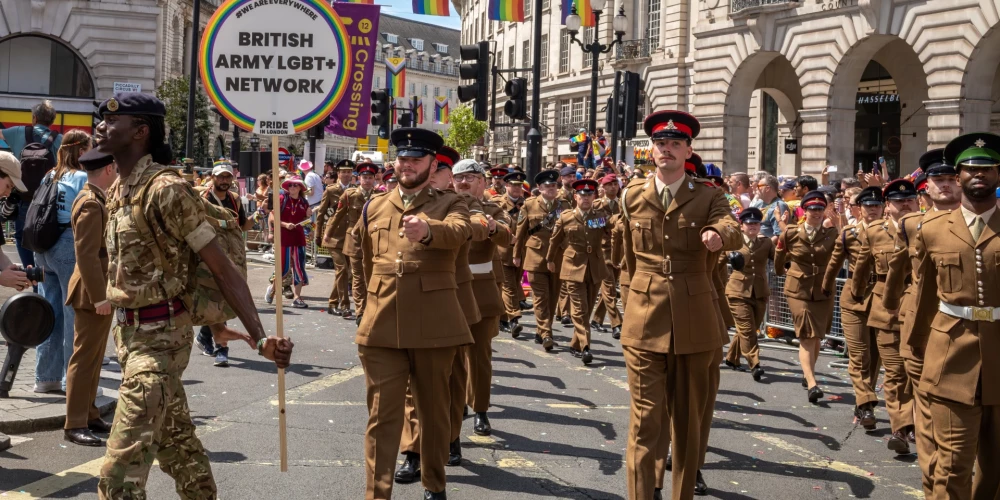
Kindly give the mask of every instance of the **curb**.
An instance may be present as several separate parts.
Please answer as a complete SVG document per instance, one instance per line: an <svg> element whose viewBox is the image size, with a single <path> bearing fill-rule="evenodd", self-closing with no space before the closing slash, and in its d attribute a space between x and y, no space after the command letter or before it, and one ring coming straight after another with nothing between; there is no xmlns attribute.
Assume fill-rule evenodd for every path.
<svg viewBox="0 0 1000 500"><path fill-rule="evenodd" d="M6 446L10 447L10 439L2 434L20 434L60 429L64 426L66 417L65 410L65 403L57 405L60 411L51 415L35 418L27 418L19 420L6 420L0 421L0 452L4 449L4 438L6 438ZM96 399L96 405L101 416L115 409L118 397L118 391L101 387L102 395Z"/></svg>

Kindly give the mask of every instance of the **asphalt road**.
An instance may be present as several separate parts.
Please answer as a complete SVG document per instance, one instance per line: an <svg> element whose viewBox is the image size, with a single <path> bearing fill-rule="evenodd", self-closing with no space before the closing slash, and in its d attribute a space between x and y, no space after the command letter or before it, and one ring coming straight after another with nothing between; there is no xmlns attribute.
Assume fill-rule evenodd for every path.
<svg viewBox="0 0 1000 500"><path fill-rule="evenodd" d="M296 341L294 364L287 373L289 472L279 472L276 369L244 345L231 348L231 368L213 368L211 359L194 352L184 378L192 414L212 461L221 498L362 498L364 489L363 436L367 416L363 378L353 341L354 323L325 314L326 299L332 283L332 272L315 270L305 291L310 310L285 309L285 332ZM609 499L625 497L624 458L629 418L626 374L619 344L607 333L594 333L594 363L586 368L562 347L548 355L525 334L517 341L504 334L494 340L493 437L473 436L471 417L463 424L463 465L448 469L448 496L453 499L562 498ZM724 369L704 475L714 497L728 499L763 499L906 498L922 496L915 455L897 458L885 446L889 423L883 409L878 410L880 430L868 434L852 423L853 396L845 370L828 366L839 359L822 355L819 370L826 400L811 406L799 384L796 352L769 344L762 350L762 363L768 371L763 383L755 383L748 373ZM0 454L0 496L12 498L94 498L103 449L78 447L63 441L61 430L14 437L15 447ZM266 266L251 264L251 284L266 329L274 331L274 308L262 300L269 272ZM172 480L154 466L148 485L150 498L175 498ZM421 498L420 483L395 486L396 498ZM568 346L570 329L557 327L556 341ZM533 333L533 320L529 313L523 323Z"/></svg>

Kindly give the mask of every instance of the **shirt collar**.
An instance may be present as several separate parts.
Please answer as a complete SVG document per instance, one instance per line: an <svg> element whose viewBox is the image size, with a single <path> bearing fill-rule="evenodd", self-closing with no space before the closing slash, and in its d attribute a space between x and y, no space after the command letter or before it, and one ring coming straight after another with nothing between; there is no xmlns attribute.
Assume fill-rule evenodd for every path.
<svg viewBox="0 0 1000 500"><path fill-rule="evenodd" d="M100 187L88 182L89 189L99 195L99 196L102 200L106 199L106 194L105 190L101 189Z"/></svg>
<svg viewBox="0 0 1000 500"><path fill-rule="evenodd" d="M670 193L675 196L680 187L683 183L687 176L683 175L678 178L678 180L668 185L664 184L659 177L654 174L654 180L657 194L662 195L663 188L666 187L670 189Z"/></svg>
<svg viewBox="0 0 1000 500"><path fill-rule="evenodd" d="M351 184L349 183L347 184L340 184L340 187L344 190L345 190L351 187ZM338 182L339 184L339 181Z"/></svg>
<svg viewBox="0 0 1000 500"><path fill-rule="evenodd" d="M966 223L968 227L972 226L977 216L981 217L984 222L988 224L989 220L996 210L996 206L994 206L989 210L981 214L976 214L968 209L962 204L961 210Z"/></svg>
<svg viewBox="0 0 1000 500"><path fill-rule="evenodd" d="M748 245L751 243L751 240L749 236L745 234L743 234L743 238L745 243Z"/></svg>
<svg viewBox="0 0 1000 500"><path fill-rule="evenodd" d="M146 155L139 159L139 160L133 168L129 176L125 182L125 187L131 187L137 185L145 170L149 168L153 163L151 155Z"/></svg>

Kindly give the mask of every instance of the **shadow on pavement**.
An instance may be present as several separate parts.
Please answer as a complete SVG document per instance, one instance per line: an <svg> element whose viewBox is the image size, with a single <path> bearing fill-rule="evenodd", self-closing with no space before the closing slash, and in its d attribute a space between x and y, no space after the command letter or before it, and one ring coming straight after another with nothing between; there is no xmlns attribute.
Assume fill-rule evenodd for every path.
<svg viewBox="0 0 1000 500"><path fill-rule="evenodd" d="M587 406L596 406L595 403L583 398L572 396L530 389L517 388L494 384L491 392L493 396L499 396L503 395L510 396L520 396L544 401L547 400L553 400L568 403L575 403Z"/></svg>
<svg viewBox="0 0 1000 500"><path fill-rule="evenodd" d="M486 466L482 465L464 463L463 468L476 475L468 476L448 476L448 486L459 484L479 487L489 491L507 491L505 492L537 495L542 493L551 498L562 498L596 500L620 500L624 497L610 493L587 488L570 486L559 483L547 477L525 476L515 474L491 465Z"/></svg>
<svg viewBox="0 0 1000 500"><path fill-rule="evenodd" d="M707 471L716 470L727 470L769 474L784 477L792 477L820 481L827 481L844 484L850 488L852 496L858 498L869 498L875 489L874 481L851 474L821 467L804 467L799 465L774 462L758 458L751 457L720 448L710 446L708 452L725 458L722 462L706 463L703 470ZM719 497L722 498L751 498L742 496L738 497ZM717 496L722 492L712 492Z"/></svg>
<svg viewBox="0 0 1000 500"><path fill-rule="evenodd" d="M568 426L589 427L599 432L605 440L616 440L618 436L613 424L603 421L553 413L536 411L528 408L499 405L493 405L493 407L500 408L504 411L497 415L497 419L517 419L529 422L543 422L560 426Z"/></svg>
<svg viewBox="0 0 1000 500"><path fill-rule="evenodd" d="M566 389L566 385L560 378L551 376L535 375L519 372L500 370L493 370L493 377L505 377L523 379L528 379L548 382L557 389Z"/></svg>
<svg viewBox="0 0 1000 500"><path fill-rule="evenodd" d="M599 449L578 447L563 443L533 440L526 437L495 430L494 428L493 435L503 440L504 449L508 451L535 453L543 453L547 456L561 456L575 458L593 459L598 463L600 471L605 475L613 476L624 467L624 461L621 453L613 453Z"/></svg>
<svg viewBox="0 0 1000 500"><path fill-rule="evenodd" d="M492 359L494 363L499 362L516 364L520 364L525 366L529 368L536 368L537 366L536 364L529 361L514 358L498 357L493 357Z"/></svg>

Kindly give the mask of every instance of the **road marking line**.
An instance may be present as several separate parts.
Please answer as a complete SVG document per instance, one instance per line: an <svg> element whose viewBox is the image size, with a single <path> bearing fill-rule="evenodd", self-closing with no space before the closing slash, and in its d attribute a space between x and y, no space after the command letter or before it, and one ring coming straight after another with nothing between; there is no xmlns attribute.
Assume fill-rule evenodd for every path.
<svg viewBox="0 0 1000 500"><path fill-rule="evenodd" d="M364 372L362 366L355 366L349 369L341 371L286 391L286 403L301 399L321 391L332 387L362 375Z"/></svg>
<svg viewBox="0 0 1000 500"><path fill-rule="evenodd" d="M592 410L596 409L611 410L626 410L630 409L630 405L605 405L601 406L597 405L586 405L574 403L552 403L545 406L555 409L583 409Z"/></svg>
<svg viewBox="0 0 1000 500"><path fill-rule="evenodd" d="M367 402L351 401L305 401L294 400L290 401L286 401L286 405L324 406L367 406ZM271 399L270 404L273 406L277 406L279 401Z"/></svg>
<svg viewBox="0 0 1000 500"><path fill-rule="evenodd" d="M468 437L471 441L481 447L496 450L496 464L498 468L515 469L536 469L540 470L533 462L512 451L504 450L501 444L497 442L494 438L487 436L483 436L473 435Z"/></svg>
<svg viewBox="0 0 1000 500"><path fill-rule="evenodd" d="M599 369L590 368L581 366L571 367L568 362L558 357L519 342L509 339L494 339L493 342L499 342L514 345L538 357L558 362L575 371L584 371L621 389L628 390L628 383L622 380L602 374Z"/></svg>

